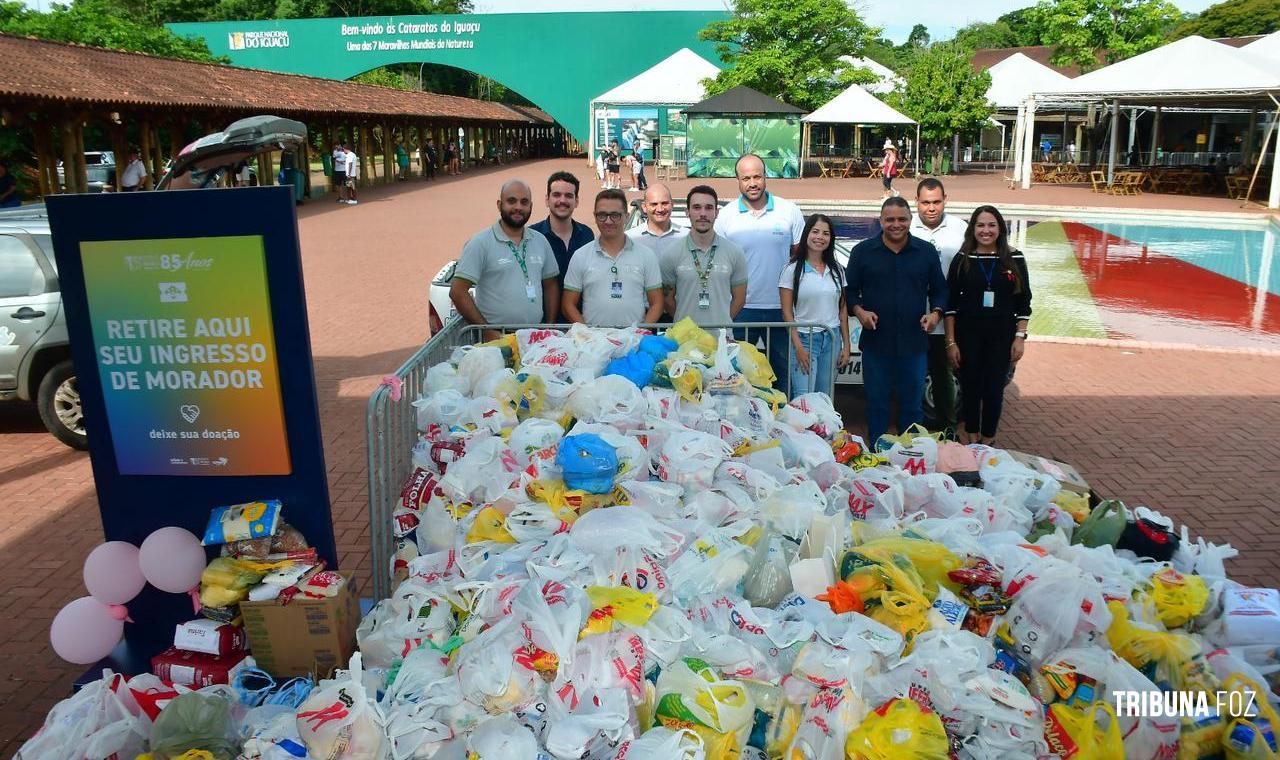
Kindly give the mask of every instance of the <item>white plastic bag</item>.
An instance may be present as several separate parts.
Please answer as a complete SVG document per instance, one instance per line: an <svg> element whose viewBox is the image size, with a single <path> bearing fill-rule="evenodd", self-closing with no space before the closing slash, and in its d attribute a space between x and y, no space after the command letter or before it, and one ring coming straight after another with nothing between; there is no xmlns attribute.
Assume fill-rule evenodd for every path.
<svg viewBox="0 0 1280 760"><path fill-rule="evenodd" d="M684 487L687 496L712 486L717 468L731 453L727 445L719 439L702 432L686 431L672 434L663 445L658 458L658 477L665 481L676 483Z"/></svg>
<svg viewBox="0 0 1280 760"><path fill-rule="evenodd" d="M357 651L351 657L349 670L339 672L334 680L321 682L298 709L297 720L298 732L311 756L341 760L381 760L385 739L384 721L379 710L368 694L363 682L361 652Z"/></svg>
<svg viewBox="0 0 1280 760"><path fill-rule="evenodd" d="M531 458L535 453L558 446L560 439L564 437L565 431L559 424L550 420L534 417L525 420L518 424L509 437L508 444L522 468L529 466Z"/></svg>
<svg viewBox="0 0 1280 760"><path fill-rule="evenodd" d="M830 398L826 393L816 392L795 397L779 411L778 421L788 425L797 430L808 430L828 440L843 428L843 421L834 408Z"/></svg>
<svg viewBox="0 0 1280 760"><path fill-rule="evenodd" d="M490 436L470 441L462 458L450 465L446 473L439 481L439 487L447 500L455 503L468 502L492 502L510 488L518 476L519 464L516 456L500 437Z"/></svg>
<svg viewBox="0 0 1280 760"><path fill-rule="evenodd" d="M1075 639L1077 633L1092 633L1094 638L1104 635L1112 620L1097 580L1069 564L1050 558L1033 564L1022 574L1005 573L1002 579L1007 592L1011 587L1017 591L1005 619L1019 655L1031 665L1040 666L1054 653L1064 648Z"/></svg>
<svg viewBox="0 0 1280 760"><path fill-rule="evenodd" d="M457 358L458 374L466 380L468 389L473 391L477 383L486 376L503 368L505 364L501 350L493 346L461 346L455 353L461 352L461 356Z"/></svg>
<svg viewBox="0 0 1280 760"><path fill-rule="evenodd" d="M611 425L620 430L638 429L643 426L647 405L639 389L634 383L620 376L610 375L592 379L578 387L569 398L567 409L574 417L583 422Z"/></svg>
<svg viewBox="0 0 1280 760"><path fill-rule="evenodd" d="M357 629L357 643L371 667L388 668L424 644L442 646L453 633L454 621L448 602L430 590L424 581L411 576L394 591L392 597L380 601L361 622Z"/></svg>
<svg viewBox="0 0 1280 760"><path fill-rule="evenodd" d="M427 396L435 392L446 390L453 390L466 395L470 390L468 379L460 375L456 367L451 363L446 361L434 365L427 369L420 394Z"/></svg>
<svg viewBox="0 0 1280 760"><path fill-rule="evenodd" d="M620 745L611 760L705 760L704 743L699 735L688 729L670 729L660 726L655 726L638 738L625 741Z"/></svg>
<svg viewBox="0 0 1280 760"><path fill-rule="evenodd" d="M917 475L936 472L938 459L938 443L936 439L926 436L918 436L913 439L909 446L896 441L885 454L891 464L901 468L910 474Z"/></svg>
<svg viewBox="0 0 1280 760"><path fill-rule="evenodd" d="M478 726L468 739L467 745L477 760L538 760L538 749L537 742L531 731L509 715L500 715L485 721Z"/></svg>
<svg viewBox="0 0 1280 760"><path fill-rule="evenodd" d="M426 431L434 425L446 429L458 423L467 408L468 400L462 393L454 389L448 388L432 393L413 402L416 412L417 430Z"/></svg>
<svg viewBox="0 0 1280 760"><path fill-rule="evenodd" d="M146 750L148 734L138 717L131 713L125 701L112 688L113 683L124 689L124 679L105 669L102 678L86 685L73 695L55 705L37 734L20 747L15 756L15 760L43 760L55 758L84 758L88 760L107 760L118 752L121 757L132 757Z"/></svg>
<svg viewBox="0 0 1280 760"><path fill-rule="evenodd" d="M622 547L642 547L664 557L675 553L683 542L684 536L673 528L662 524L647 512L625 506L598 508L581 516L569 531L573 541L584 553L610 555Z"/></svg>

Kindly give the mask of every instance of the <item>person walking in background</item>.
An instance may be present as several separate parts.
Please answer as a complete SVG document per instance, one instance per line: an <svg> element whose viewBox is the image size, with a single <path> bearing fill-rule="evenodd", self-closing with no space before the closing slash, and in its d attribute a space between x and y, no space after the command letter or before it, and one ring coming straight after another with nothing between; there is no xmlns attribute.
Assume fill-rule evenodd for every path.
<svg viewBox="0 0 1280 760"><path fill-rule="evenodd" d="M592 326L623 327L639 323L655 323L661 315L663 306L662 281L656 253L623 234L628 199L620 189L606 189L597 194L594 205L594 215L599 235L596 240L573 253L566 276L560 314L568 321L585 323Z"/></svg>
<svg viewBox="0 0 1280 760"><path fill-rule="evenodd" d="M891 140L886 140L884 147L884 154L881 165L882 173L882 184L884 189L883 198L898 197L900 193L892 187L893 180L899 173L899 159L897 151Z"/></svg>
<svg viewBox="0 0 1280 760"><path fill-rule="evenodd" d="M606 170L605 189L621 189L620 174L620 149L617 140L613 140L608 147L605 157Z"/></svg>
<svg viewBox="0 0 1280 760"><path fill-rule="evenodd" d="M438 156L434 144L433 138L428 137L420 152L420 158L421 168L426 179L433 179L436 173Z"/></svg>
<svg viewBox="0 0 1280 760"><path fill-rule="evenodd" d="M637 177L638 171L636 168L636 159L634 155L628 155L622 159L631 177L630 186L627 191L635 192L639 190L637 186Z"/></svg>
<svg viewBox="0 0 1280 760"><path fill-rule="evenodd" d="M346 203L349 205L357 205L358 201L358 192L357 188L360 170L359 163L359 156L353 151L348 148L345 152L345 182L347 190L347 196Z"/></svg>
<svg viewBox="0 0 1280 760"><path fill-rule="evenodd" d="M635 176L633 183L641 191L647 190L648 184L644 172L647 143L643 134L637 136L633 145L633 152Z"/></svg>
<svg viewBox="0 0 1280 760"><path fill-rule="evenodd" d="M591 242L595 236L590 227L574 219L573 215L579 204L579 180L570 172L558 171L548 177L546 201L548 212L547 219L529 226L546 238L551 247L559 269L557 280L558 287L563 291L564 276L567 271L573 253ZM556 302L557 311L560 305Z"/></svg>
<svg viewBox="0 0 1280 760"><path fill-rule="evenodd" d="M687 214L691 227L687 235L671 238L674 242L659 253L659 261L666 298L666 310L676 322L688 316L699 325L724 325L732 321L745 305L748 273L745 255L740 247L715 232L714 225L718 212L718 198L714 189L707 185L698 185L690 190L686 199Z"/></svg>
<svg viewBox="0 0 1280 760"><path fill-rule="evenodd" d="M450 288L450 296L460 315L473 325L553 323L555 319L559 289L557 284L558 266L550 245L542 234L525 226L532 213L531 191L527 184L519 180L510 180L501 187L497 205L500 220L473 236L463 248ZM474 285L474 296L469 292Z"/></svg>
<svg viewBox="0 0 1280 760"><path fill-rule="evenodd" d="M922 404L927 364L928 334L940 320L947 304L948 291L936 249L910 234L911 211L907 200L895 197L884 200L880 214L881 234L857 244L848 259L846 295L849 308L862 326L860 339L867 406L868 443L873 447L890 426L890 402L896 394L898 405L898 432L922 421Z"/></svg>
<svg viewBox="0 0 1280 760"><path fill-rule="evenodd" d="M967 226L964 219L951 216L945 212L946 196L942 182L929 176L917 184L916 207L910 230L911 235L929 243L938 251L942 272L949 273L951 262L964 241ZM947 340L940 322L929 334L928 374L933 402L935 427L953 432L957 426L956 405L956 382L945 344Z"/></svg>
<svg viewBox="0 0 1280 760"><path fill-rule="evenodd" d="M451 140L448 144L445 154L446 169L447 173L452 176L460 174L460 168L459 147L456 141Z"/></svg>
<svg viewBox="0 0 1280 760"><path fill-rule="evenodd" d="M743 248L748 266L746 305L734 319L738 322L783 322L778 284L783 269L801 244L805 223L803 215L795 204L768 192L763 159L753 153L738 158L735 168L740 194L736 202L730 202L719 214L715 224L716 232ZM765 337L770 364L776 376L777 387L786 392L790 367L787 330L783 326L766 330L752 329L741 330L736 337L753 342Z"/></svg>
<svg viewBox="0 0 1280 760"><path fill-rule="evenodd" d="M802 236L802 247L792 255L792 260L783 270L778 284L783 317L786 322L815 323L823 327L796 327L789 329L793 352L790 374L790 392L792 397L811 392L831 393L833 360L838 368L843 368L849 361L851 351L847 306L844 297L844 272L836 260L834 226L828 216L814 213L807 219ZM837 331L842 336L838 351L827 328Z"/></svg>
<svg viewBox="0 0 1280 760"><path fill-rule="evenodd" d="M410 162L409 156L403 140L399 140L396 145L395 152L395 158L398 168L398 181L406 181Z"/></svg>
<svg viewBox="0 0 1280 760"><path fill-rule="evenodd" d="M946 312L945 327L948 356L960 377L965 432L969 443L992 444L997 432L1002 410L1004 390L1009 368L1023 357L1031 308L1032 291L1023 254L1010 248L1004 219L995 206L979 206L972 214L961 250L951 263L949 278L950 304Z"/></svg>
<svg viewBox="0 0 1280 760"><path fill-rule="evenodd" d="M1047 162L1051 161L1052 144L1047 136L1042 138L1040 145L1042 156L1042 161Z"/></svg>
<svg viewBox="0 0 1280 760"><path fill-rule="evenodd" d="M124 192L130 192L149 189L148 174L145 164L141 161L139 150L131 149L128 154L128 160L124 170L120 175L120 190Z"/></svg>
<svg viewBox="0 0 1280 760"><path fill-rule="evenodd" d="M347 199L346 176L346 149L344 143L339 142L334 144L332 155L332 167L333 181L336 192L338 203L345 203Z"/></svg>

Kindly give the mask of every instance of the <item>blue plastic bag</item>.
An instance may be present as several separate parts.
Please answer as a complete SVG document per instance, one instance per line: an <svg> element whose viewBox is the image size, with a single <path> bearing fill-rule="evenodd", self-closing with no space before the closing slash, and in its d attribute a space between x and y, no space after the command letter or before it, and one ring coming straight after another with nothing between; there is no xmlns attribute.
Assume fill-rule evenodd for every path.
<svg viewBox="0 0 1280 760"><path fill-rule="evenodd" d="M568 488L594 494L608 493L613 489L615 476L618 470L618 459L614 447L595 434L586 433L577 435L566 436L560 443L555 463L562 469L564 483Z"/></svg>
<svg viewBox="0 0 1280 760"><path fill-rule="evenodd" d="M644 353L642 349L638 349L617 359L612 360L605 368L603 375L619 375L629 380L639 388L643 388L652 381L656 362L650 354Z"/></svg>
<svg viewBox="0 0 1280 760"><path fill-rule="evenodd" d="M666 359L668 355L678 349L678 345L674 340L660 336L655 336L651 335L642 337L639 346L637 350L651 356L654 360L655 364Z"/></svg>

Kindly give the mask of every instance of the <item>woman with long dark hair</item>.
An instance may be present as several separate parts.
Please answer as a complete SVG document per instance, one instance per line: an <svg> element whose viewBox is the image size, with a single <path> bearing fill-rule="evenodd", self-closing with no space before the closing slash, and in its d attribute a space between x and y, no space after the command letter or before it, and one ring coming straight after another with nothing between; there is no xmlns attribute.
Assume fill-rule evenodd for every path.
<svg viewBox="0 0 1280 760"><path fill-rule="evenodd" d="M1022 253L1009 247L1006 222L995 206L983 205L973 211L961 248L951 263L949 274L950 306L945 316L946 345L949 359L958 372L962 397L962 414L968 442L990 444L996 434L1002 410L1004 387L1010 365L1020 360L1024 353L1032 296L1025 260Z"/></svg>
<svg viewBox="0 0 1280 760"><path fill-rule="evenodd" d="M838 329L842 340L836 363L842 369L849 361L851 349L846 302L844 298L844 272L836 260L834 226L825 214L812 214L806 221L801 238L802 245L782 272L779 283L781 306L784 322L817 323L824 328L794 327L789 330L793 350L790 372L790 396L795 396L814 391L829 392L832 380L833 340L827 328Z"/></svg>

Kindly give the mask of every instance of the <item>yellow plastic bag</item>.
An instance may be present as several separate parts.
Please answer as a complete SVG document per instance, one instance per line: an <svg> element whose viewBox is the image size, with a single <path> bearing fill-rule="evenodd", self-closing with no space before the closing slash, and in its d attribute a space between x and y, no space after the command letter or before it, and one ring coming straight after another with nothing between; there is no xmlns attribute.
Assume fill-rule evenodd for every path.
<svg viewBox="0 0 1280 760"><path fill-rule="evenodd" d="M900 698L891 700L875 710L856 728L847 737L845 748L848 760L943 760L949 756L950 744L939 716L922 708L913 700Z"/></svg>
<svg viewBox="0 0 1280 760"><path fill-rule="evenodd" d="M585 589L592 606L592 610L578 639L614 630L614 621L637 627L645 625L659 607L656 595L640 592L628 587L589 586Z"/></svg>
<svg viewBox="0 0 1280 760"><path fill-rule="evenodd" d="M223 608L247 599L250 588L260 582L269 570L271 566L261 567L266 563L258 563L226 557L218 557L211 561L202 573L200 597L202 605L213 609Z"/></svg>
<svg viewBox="0 0 1280 760"><path fill-rule="evenodd" d="M655 709L656 724L673 729L689 729L699 734L706 747L706 757L736 760L749 735L754 720L755 702L741 682L721 679L708 664L695 658L685 658L663 670L657 682L658 700Z"/></svg>
<svg viewBox="0 0 1280 760"><path fill-rule="evenodd" d="M913 568L923 582L923 591L931 598L936 597L938 586L942 584L958 594L960 587L948 578L948 573L960 567L964 562L943 544L929 540L902 535L896 535L872 539L852 549L866 558L883 563L892 563L894 557L902 557L907 565Z"/></svg>
<svg viewBox="0 0 1280 760"><path fill-rule="evenodd" d="M1081 523L1090 513L1089 499L1086 495L1063 489L1051 500L1062 510L1070 515L1077 524Z"/></svg>
<svg viewBox="0 0 1280 760"><path fill-rule="evenodd" d="M1276 760L1280 757L1274 732L1280 729L1280 717L1267 700L1268 691L1251 679L1239 673L1233 673L1222 682L1222 691L1241 696L1229 696L1223 705L1224 713L1232 714L1232 719L1225 729L1222 744L1224 760Z"/></svg>
<svg viewBox="0 0 1280 760"><path fill-rule="evenodd" d="M562 513L566 509L581 514L594 509L620 504L619 497L628 498L620 487L616 487L608 494L593 494L577 489L568 489L562 480L556 480L535 480L526 487L526 493L531 499L547 504L555 514L570 523L574 522Z"/></svg>
<svg viewBox="0 0 1280 760"><path fill-rule="evenodd" d="M1049 706L1045 721L1045 738L1051 752L1063 760L1123 760L1125 756L1123 738L1118 720L1112 706L1102 701L1095 701L1084 707L1076 707L1064 702L1055 703ZM1101 721L1105 726L1099 726L1099 712L1102 712Z"/></svg>
<svg viewBox="0 0 1280 760"><path fill-rule="evenodd" d="M519 420L524 420L532 416L536 416L543 410L546 394L545 381L539 376L522 372L510 377L499 383L495 391L496 399L514 410Z"/></svg>
<svg viewBox="0 0 1280 760"><path fill-rule="evenodd" d="M739 349L736 363L739 370L746 378L750 385L765 388L771 387L776 379L776 375L767 358L754 344L744 341L737 342Z"/></svg>
<svg viewBox="0 0 1280 760"><path fill-rule="evenodd" d="M898 435L882 434L879 440L885 441L886 448L898 443L904 447L910 447L916 438L927 437L941 442L944 436L943 432L931 433L922 425L915 423ZM876 446L876 442L871 442L872 447Z"/></svg>
<svg viewBox="0 0 1280 760"><path fill-rule="evenodd" d="M761 400L770 405L772 412L777 413L779 409L787 404L789 400L784 392L775 388L751 386L751 395L756 398Z"/></svg>
<svg viewBox="0 0 1280 760"><path fill-rule="evenodd" d="M697 325L689 316L672 325L666 332L664 337L675 341L679 347L677 353L682 356L696 349L704 358L708 362L717 349L717 339Z"/></svg>
<svg viewBox="0 0 1280 760"><path fill-rule="evenodd" d="M510 368L517 368L520 364L520 357L518 340L516 333L507 333L497 339L477 345L477 347L493 347L498 348L501 352L505 365Z"/></svg>
<svg viewBox="0 0 1280 760"><path fill-rule="evenodd" d="M477 543L485 541L507 544L515 544L516 540L506 528L504 515L492 506L486 506L477 514L474 522L468 532L466 538L466 543Z"/></svg>
<svg viewBox="0 0 1280 760"><path fill-rule="evenodd" d="M1203 611L1208 601L1209 593L1207 586L1202 577L1195 575L1185 575L1169 567L1151 577L1152 587L1151 596L1160 620L1167 628L1180 628Z"/></svg>
<svg viewBox="0 0 1280 760"><path fill-rule="evenodd" d="M1198 639L1188 634L1155 630L1137 625L1130 618L1129 611L1122 602L1112 601L1106 603L1113 619L1106 636L1116 654L1149 677L1157 686L1178 690L1210 685L1200 683L1194 672L1192 660L1200 651L1201 645Z"/></svg>

